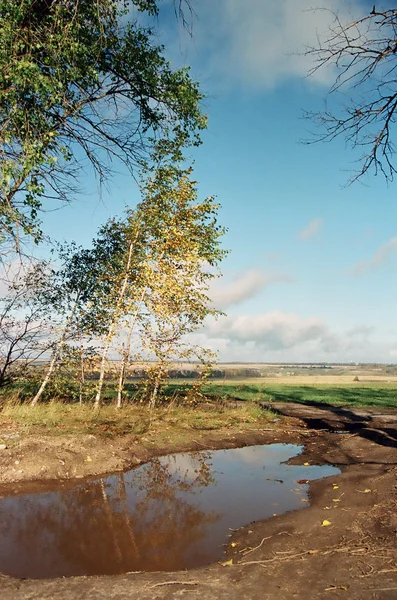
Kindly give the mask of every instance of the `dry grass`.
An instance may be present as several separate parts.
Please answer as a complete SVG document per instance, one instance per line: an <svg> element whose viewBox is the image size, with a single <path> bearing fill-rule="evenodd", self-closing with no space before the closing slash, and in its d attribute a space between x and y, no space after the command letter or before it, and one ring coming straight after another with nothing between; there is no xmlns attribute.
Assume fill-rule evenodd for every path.
<svg viewBox="0 0 397 600"><path fill-rule="evenodd" d="M119 410L113 405L105 405L98 411L94 411L91 405L68 404L57 401L37 405L33 408L13 398L4 404L0 413L0 419L21 425L30 433L44 432L53 434L78 433L90 433L109 436L128 434L144 435L149 432L157 435L178 436L189 430L213 430L241 426L245 429L261 427L269 422L271 414L259 407L256 403L246 402L238 406L229 406L216 402L195 406L161 406L152 410L145 406L135 405L127 405Z"/></svg>

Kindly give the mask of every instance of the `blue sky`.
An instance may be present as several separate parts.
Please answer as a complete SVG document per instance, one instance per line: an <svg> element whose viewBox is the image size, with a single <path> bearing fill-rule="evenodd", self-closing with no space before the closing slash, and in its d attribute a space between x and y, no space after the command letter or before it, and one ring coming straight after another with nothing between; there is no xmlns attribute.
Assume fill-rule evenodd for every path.
<svg viewBox="0 0 397 600"><path fill-rule="evenodd" d="M302 119L302 110L319 110L333 74L325 71L308 80L309 58L299 55L329 24L329 13L307 11L317 3L305 0L200 0L195 5L196 16L191 39L167 13L158 23L168 23L161 31L171 59L177 64L189 64L207 96L205 104L210 124L203 137L204 144L192 154L201 196L216 194L221 206L221 222L229 229L223 244L231 251L223 266L224 276L213 289L214 300L228 315L215 323L209 323L197 337L200 342L218 351L220 360L241 361L356 361L395 362L397 355L397 326L395 322L397 246L397 209L394 185L388 186L381 177L370 176L350 186L345 186L358 156L340 140L327 144L304 145L300 142L314 126ZM87 246L101 222L139 201L138 191L132 180L121 170L100 198L96 183L89 176L83 181L84 192L70 207L45 215L44 228L57 239L73 239ZM318 0L319 6L338 10L344 19L372 8L368 2L352 2L349 8L342 0Z"/></svg>

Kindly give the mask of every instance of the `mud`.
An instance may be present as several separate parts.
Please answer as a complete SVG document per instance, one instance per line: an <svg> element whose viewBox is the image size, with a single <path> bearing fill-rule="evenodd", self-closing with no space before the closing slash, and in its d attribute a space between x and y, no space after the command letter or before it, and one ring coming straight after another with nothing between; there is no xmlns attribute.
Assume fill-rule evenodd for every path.
<svg viewBox="0 0 397 600"><path fill-rule="evenodd" d="M303 410L289 422L288 432L262 431L237 437L218 433L211 438L196 438L195 447L230 447L252 443L290 442L305 445L304 453L292 461L298 464L333 464L343 470L340 475L309 483L310 507L263 521L251 523L235 532L229 545L226 560L209 567L182 572L132 573L124 575L43 580L22 580L0 577L1 600L49 600L55 598L62 600L82 599L143 600L187 598L238 600L242 598L252 600L313 600L341 598L356 600L397 600L397 428L393 418L397 410L377 411L377 418L366 421L363 427L349 428L358 415L340 415L335 423L338 429L334 429L325 423L336 413L322 409L322 431L307 427L314 414ZM144 459L134 453L134 447L126 448L123 439L114 444L116 459L125 462ZM18 487L27 487L26 482L8 487L18 493ZM42 440L49 457L48 441ZM93 447L101 444L101 440L94 440ZM40 455L38 440L34 449ZM56 452L63 447L59 439ZM349 432L342 435L334 432L340 430ZM16 452L21 452L21 446L16 446Z"/></svg>

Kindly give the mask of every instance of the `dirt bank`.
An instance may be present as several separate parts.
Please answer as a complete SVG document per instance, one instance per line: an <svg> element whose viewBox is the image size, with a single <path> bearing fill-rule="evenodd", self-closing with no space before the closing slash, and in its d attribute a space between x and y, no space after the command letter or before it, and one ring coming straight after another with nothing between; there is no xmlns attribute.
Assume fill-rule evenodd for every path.
<svg viewBox="0 0 397 600"><path fill-rule="evenodd" d="M340 414L335 422L335 412L322 410L323 430L307 429L306 424L317 415L303 411L290 418L285 431L259 431L240 434L236 431L196 434L195 439L184 443L191 448L209 447L213 448L279 441L305 443L305 452L293 462L328 463L341 467L343 473L339 476L313 482L310 486L311 505L307 508L262 522L248 524L233 535L224 566L217 564L207 568L175 573L138 573L105 577L82 577L58 580L21 581L0 577L1 600L28 600L73 599L155 600L176 598L234 600L309 600L342 598L357 600L397 600L397 424L393 421L396 411L378 411L377 418L365 419L369 415ZM42 478L86 475L126 467L168 450L183 449L188 447L168 448L145 447L129 436L111 441L89 436L75 440L69 436L47 439L24 439L20 431L20 438L6 438L17 442L1 452L0 463L3 484L0 493L17 493L37 485L26 481L28 469L40 477L42 465L46 469ZM344 435L327 430L327 418L346 431ZM352 422L357 423L354 432L348 425Z"/></svg>

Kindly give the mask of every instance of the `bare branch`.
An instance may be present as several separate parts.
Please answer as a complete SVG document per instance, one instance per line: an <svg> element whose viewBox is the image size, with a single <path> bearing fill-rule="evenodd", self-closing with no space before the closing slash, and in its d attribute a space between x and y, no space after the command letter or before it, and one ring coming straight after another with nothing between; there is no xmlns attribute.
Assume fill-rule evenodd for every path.
<svg viewBox="0 0 397 600"><path fill-rule="evenodd" d="M392 181L397 171L395 163L395 147L392 141L397 114L397 8L378 12L375 8L369 15L346 24L342 22L337 14L331 11L333 21L325 40L318 39L318 46L307 49L307 54L313 58L315 63L308 75L313 76L318 70L331 67L336 70L335 79L328 92L325 108L322 112L305 112L304 116L319 126L320 132L304 142L308 143L330 141L342 136L353 148L362 148L362 153L359 159L359 167L350 180L355 181L368 172L381 173L388 181Z"/></svg>

